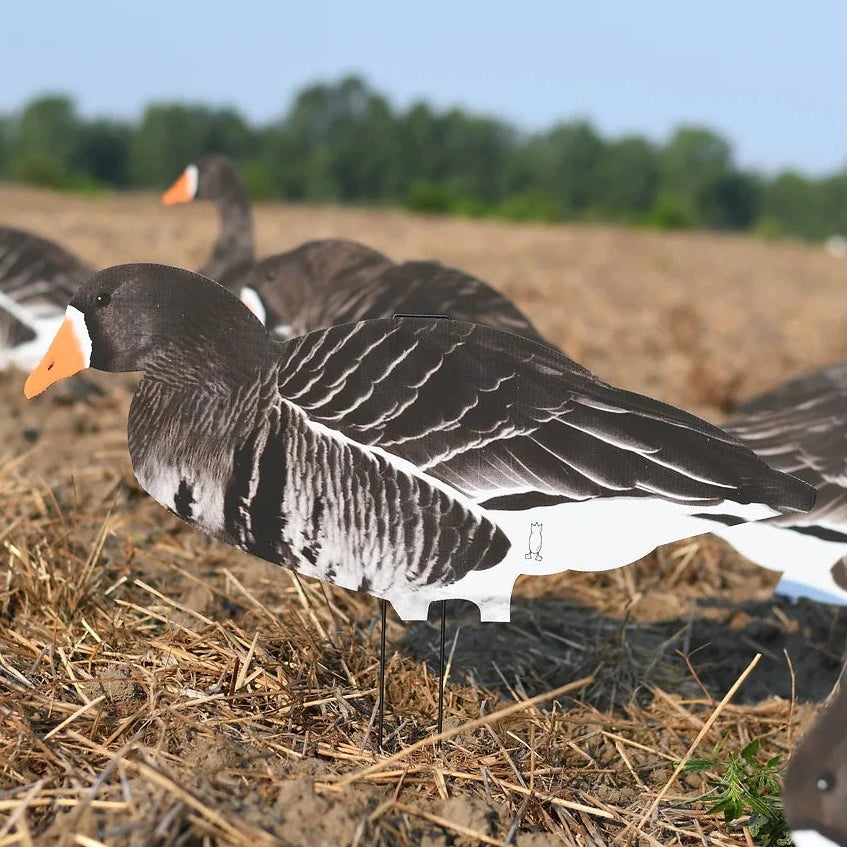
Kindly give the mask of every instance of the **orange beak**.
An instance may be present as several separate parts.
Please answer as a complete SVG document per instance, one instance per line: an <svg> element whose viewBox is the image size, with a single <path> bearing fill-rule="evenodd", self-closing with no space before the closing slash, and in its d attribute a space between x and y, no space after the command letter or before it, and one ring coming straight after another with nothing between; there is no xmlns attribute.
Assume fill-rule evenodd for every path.
<svg viewBox="0 0 847 847"><path fill-rule="evenodd" d="M70 317L65 317L44 357L25 382L24 391L26 398L30 399L41 393L57 381L71 376L88 367L88 355L86 351L87 345L90 354L90 342L86 345L87 339L81 339L77 329Z"/></svg>
<svg viewBox="0 0 847 847"><path fill-rule="evenodd" d="M196 193L196 173L193 180L188 168L183 173L163 194L161 199L164 204L168 206L192 201Z"/></svg>

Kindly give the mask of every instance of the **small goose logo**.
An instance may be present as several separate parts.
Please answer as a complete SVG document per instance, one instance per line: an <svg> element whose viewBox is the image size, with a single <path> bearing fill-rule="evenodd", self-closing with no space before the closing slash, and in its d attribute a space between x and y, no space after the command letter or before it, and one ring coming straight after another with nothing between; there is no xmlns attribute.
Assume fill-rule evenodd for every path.
<svg viewBox="0 0 847 847"><path fill-rule="evenodd" d="M544 560L540 553L543 542L542 533L543 527L542 523L532 522L530 529L530 533L528 541L528 551L525 555L525 559L530 559L534 558L537 562Z"/></svg>

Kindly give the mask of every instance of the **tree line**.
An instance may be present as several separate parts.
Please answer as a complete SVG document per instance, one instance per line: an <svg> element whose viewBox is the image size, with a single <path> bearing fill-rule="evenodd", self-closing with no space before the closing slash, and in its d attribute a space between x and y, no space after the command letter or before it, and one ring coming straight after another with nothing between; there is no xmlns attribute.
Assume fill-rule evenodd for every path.
<svg viewBox="0 0 847 847"><path fill-rule="evenodd" d="M352 76L333 82L311 85L298 92L287 112L269 123L252 126L236 109L177 103L151 103L138 121L82 118L68 95L48 95L35 98L14 114L0 115L0 178L69 190L163 188L192 160L206 152L226 153L239 163L254 199L399 205L420 211L538 221L607 221L668 228L697 227L816 239L847 232L847 168L831 176L812 178L790 170L771 177L736 166L730 142L705 126L681 126L662 144L637 135L606 139L586 120L563 121L541 132L525 133L503 120L458 109L437 110L423 101L399 110L360 77Z"/></svg>

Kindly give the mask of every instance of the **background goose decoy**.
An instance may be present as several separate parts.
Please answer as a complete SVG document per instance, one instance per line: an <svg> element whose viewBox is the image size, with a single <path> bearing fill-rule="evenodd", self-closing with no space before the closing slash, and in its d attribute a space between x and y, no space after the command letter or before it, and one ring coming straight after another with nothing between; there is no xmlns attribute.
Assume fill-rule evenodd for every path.
<svg viewBox="0 0 847 847"><path fill-rule="evenodd" d="M631 562L663 543L711 530L716 520L755 520L812 506L815 492L803 482L776 471L722 430L668 405L608 385L554 349L506 332L463 322L421 318L377 320L326 328L281 344L229 291L198 275L162 265L116 266L96 274L74 294L53 344L24 387L29 398L87 366L108 371L143 371L128 417L129 450L137 478L154 499L209 534L261 558L390 601L404 620L425 619L430 601L458 597L478 604L483 620L508 620L512 586L518 574L604 569Z"/></svg>
<svg viewBox="0 0 847 847"><path fill-rule="evenodd" d="M78 285L92 274L93 270L72 254L53 242L22 230L0 225L0 370L12 367L29 370L40 360L60 323L70 297Z"/></svg>
<svg viewBox="0 0 847 847"><path fill-rule="evenodd" d="M757 524L723 528L715 531L743 554L760 565L784 572L776 591L791 597L805 596L818 601L847 605L847 464L847 361L801 375L746 403L722 427L746 444L775 468L802 479L817 489L815 508L806 513L780 516Z"/></svg>
<svg viewBox="0 0 847 847"><path fill-rule="evenodd" d="M352 292L364 292L380 274L396 265L382 253L361 243L340 239L322 239L307 242L290 251L272 256L257 263L246 278L239 294L242 300L267 327L283 340L336 323L336 315L349 311L348 300Z"/></svg>
<svg viewBox="0 0 847 847"><path fill-rule="evenodd" d="M801 740L791 757L784 781L783 802L787 822L792 831L792 838L796 847L847 847L847 689L843 687L844 674L843 670L841 677L817 721Z"/></svg>
<svg viewBox="0 0 847 847"><path fill-rule="evenodd" d="M490 325L543 342L543 338L512 302L483 282L455 268L446 267L435 261L410 261L399 265L371 247L343 239L314 240L255 264L253 224L250 199L235 163L224 155L205 155L188 167L161 197L166 206L205 198L216 203L222 224L210 258L198 271L240 295L251 310L281 338L286 339L327 326L403 314L443 315L456 319Z"/></svg>
<svg viewBox="0 0 847 847"><path fill-rule="evenodd" d="M435 261L410 261L398 264L376 251L355 242L333 239L308 242L291 251L264 259L254 267L241 292L241 298L262 321L282 338L289 338L327 326L371 319L388 318L398 313L427 315L440 314L451 318L494 327L546 343L528 319L512 302L482 281L455 268L446 267Z"/></svg>
<svg viewBox="0 0 847 847"><path fill-rule="evenodd" d="M166 206L200 199L212 201L216 206L220 220L220 228L210 256L198 272L233 290L239 290L244 278L254 263L254 234L251 201L237 166L225 155L210 154L201 157L187 166L183 173L161 197Z"/></svg>

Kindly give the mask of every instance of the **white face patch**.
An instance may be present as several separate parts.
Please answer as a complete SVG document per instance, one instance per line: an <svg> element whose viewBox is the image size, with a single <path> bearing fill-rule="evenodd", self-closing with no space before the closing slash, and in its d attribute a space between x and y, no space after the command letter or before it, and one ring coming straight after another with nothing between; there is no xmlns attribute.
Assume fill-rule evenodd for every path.
<svg viewBox="0 0 847 847"><path fill-rule="evenodd" d="M65 317L72 327L85 363L85 367L89 367L91 358L92 344L85 320L84 316L79 310L74 307L69 305L66 310Z"/></svg>
<svg viewBox="0 0 847 847"><path fill-rule="evenodd" d="M191 199L193 200L196 196L199 180L199 171L197 165L191 164L185 168L185 174L188 185L188 192Z"/></svg>
<svg viewBox="0 0 847 847"><path fill-rule="evenodd" d="M839 847L839 845L815 830L808 829L806 830L792 830L792 839L795 847Z"/></svg>
<svg viewBox="0 0 847 847"><path fill-rule="evenodd" d="M241 300L260 321L265 326L267 316L265 307L259 295L253 288L244 286L241 290L239 295Z"/></svg>

